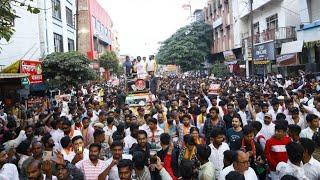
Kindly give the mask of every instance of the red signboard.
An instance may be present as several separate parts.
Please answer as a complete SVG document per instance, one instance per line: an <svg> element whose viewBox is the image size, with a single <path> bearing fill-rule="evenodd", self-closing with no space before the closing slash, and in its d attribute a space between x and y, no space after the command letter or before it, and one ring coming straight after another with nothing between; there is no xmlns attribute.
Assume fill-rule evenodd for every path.
<svg viewBox="0 0 320 180"><path fill-rule="evenodd" d="M220 84L211 84L209 88L209 90L208 94L213 95L218 95L220 91Z"/></svg>
<svg viewBox="0 0 320 180"><path fill-rule="evenodd" d="M24 73L29 75L28 79L29 79L30 84L34 84L41 83L43 82L42 71L41 61L23 60L21 60L20 67L20 73Z"/></svg>

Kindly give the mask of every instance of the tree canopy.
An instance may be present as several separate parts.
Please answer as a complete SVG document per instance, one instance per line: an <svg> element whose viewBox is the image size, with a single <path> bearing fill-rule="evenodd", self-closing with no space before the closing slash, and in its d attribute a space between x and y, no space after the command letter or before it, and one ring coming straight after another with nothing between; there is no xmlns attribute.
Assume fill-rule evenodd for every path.
<svg viewBox="0 0 320 180"><path fill-rule="evenodd" d="M98 60L99 60L100 66L111 71L115 74L119 74L121 71L121 69L119 65L119 60L116 54L112 51L111 52L107 51L102 55L100 56Z"/></svg>
<svg viewBox="0 0 320 180"><path fill-rule="evenodd" d="M195 22L191 24L181 28L169 38L163 42L160 48L156 57L159 64L175 64L180 66L183 71L194 70L201 68L201 63L203 63L210 53L212 44L212 28L208 25L203 22Z"/></svg>
<svg viewBox="0 0 320 180"><path fill-rule="evenodd" d="M4 38L7 42L9 41L15 30L14 29L14 23L13 23L15 18L19 18L19 17L16 13L16 11L11 7L15 6L23 8L27 8L25 9L31 13L36 14L40 13L40 9L36 7L34 7L30 5L33 0L26 0L22 1L14 0L1 0L0 3L0 39Z"/></svg>
<svg viewBox="0 0 320 180"><path fill-rule="evenodd" d="M48 82L50 87L67 87L68 85L72 85L76 86L82 83L86 83L89 80L94 80L97 76L93 69L89 67L90 62L86 56L77 52L68 52L64 53L54 53L50 54L44 59L42 64L43 68L44 77L49 80Z"/></svg>

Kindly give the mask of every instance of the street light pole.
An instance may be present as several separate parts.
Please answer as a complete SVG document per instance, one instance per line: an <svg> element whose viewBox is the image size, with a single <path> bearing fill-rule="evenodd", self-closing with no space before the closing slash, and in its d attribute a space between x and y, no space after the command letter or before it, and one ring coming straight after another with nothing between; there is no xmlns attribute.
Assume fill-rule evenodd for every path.
<svg viewBox="0 0 320 180"><path fill-rule="evenodd" d="M253 75L255 74L254 63L254 57L253 59L254 55L254 34L253 19L253 0L250 0L250 20L251 36L251 60L252 58L251 63L251 74Z"/></svg>

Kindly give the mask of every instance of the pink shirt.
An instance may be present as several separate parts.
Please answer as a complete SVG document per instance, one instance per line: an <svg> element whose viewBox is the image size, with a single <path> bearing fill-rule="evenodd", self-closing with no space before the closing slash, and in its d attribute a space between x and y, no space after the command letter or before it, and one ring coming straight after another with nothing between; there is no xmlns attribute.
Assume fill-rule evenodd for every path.
<svg viewBox="0 0 320 180"><path fill-rule="evenodd" d="M89 159L87 160L82 160L77 163L76 162L76 167L80 169L83 173L85 177L86 180L97 180L100 173L101 173L105 170L106 166L104 162L105 161L99 160L98 161L97 165L94 165Z"/></svg>

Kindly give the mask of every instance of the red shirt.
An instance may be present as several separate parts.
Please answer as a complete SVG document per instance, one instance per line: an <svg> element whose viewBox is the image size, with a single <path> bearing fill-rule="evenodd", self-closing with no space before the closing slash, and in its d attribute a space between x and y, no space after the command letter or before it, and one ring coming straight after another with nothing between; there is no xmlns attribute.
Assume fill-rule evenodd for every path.
<svg viewBox="0 0 320 180"><path fill-rule="evenodd" d="M265 147L265 153L268 163L270 167L271 171L275 171L276 167L279 162L287 162L288 158L285 146L291 142L291 139L287 136L286 136L281 139L277 139L274 137L272 137L268 140L267 141Z"/></svg>

